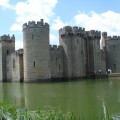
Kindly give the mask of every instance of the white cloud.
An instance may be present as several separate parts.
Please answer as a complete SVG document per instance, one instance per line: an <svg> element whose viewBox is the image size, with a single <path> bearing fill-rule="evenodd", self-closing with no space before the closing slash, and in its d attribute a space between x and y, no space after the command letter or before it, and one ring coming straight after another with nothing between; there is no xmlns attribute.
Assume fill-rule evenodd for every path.
<svg viewBox="0 0 120 120"><path fill-rule="evenodd" d="M0 7L7 8L12 8L12 5L10 5L9 0L0 0Z"/></svg>
<svg viewBox="0 0 120 120"><path fill-rule="evenodd" d="M49 18L54 15L54 14L53 10L56 4L57 4L57 0L27 0L24 2L18 2L15 6L15 11L17 16L16 19L16 23L15 23L11 26L11 30L21 30L18 28L20 28L19 26L24 23L32 20L39 21L37 20L43 19L47 22L49 22Z"/></svg>
<svg viewBox="0 0 120 120"><path fill-rule="evenodd" d="M53 34L50 34L50 43L51 45L56 44L54 45L59 45L59 42L57 36Z"/></svg>
<svg viewBox="0 0 120 120"><path fill-rule="evenodd" d="M18 49L23 48L23 41L21 40L16 40L15 43L15 49L18 50Z"/></svg>
<svg viewBox="0 0 120 120"><path fill-rule="evenodd" d="M79 13L76 15L75 16L73 21L76 25L80 26L85 27L86 30L90 30L93 29L103 31L107 31L109 35L120 35L120 13L118 13L111 11L107 11L103 13L99 13L101 14L91 11L93 12L87 13Z"/></svg>
<svg viewBox="0 0 120 120"><path fill-rule="evenodd" d="M63 21L59 18L61 17L56 17L58 18L54 19L52 24L51 27L52 30L59 30L59 29L64 27L64 26L68 25L67 21L66 23L62 22Z"/></svg>
<svg viewBox="0 0 120 120"><path fill-rule="evenodd" d="M18 31L16 30L22 31L22 24L18 24L14 23L11 27L10 30L13 31Z"/></svg>

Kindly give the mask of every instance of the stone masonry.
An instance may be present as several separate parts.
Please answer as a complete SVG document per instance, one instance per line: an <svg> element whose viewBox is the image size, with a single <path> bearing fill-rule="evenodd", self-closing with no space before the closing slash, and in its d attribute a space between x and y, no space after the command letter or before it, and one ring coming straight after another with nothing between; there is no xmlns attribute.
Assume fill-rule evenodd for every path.
<svg viewBox="0 0 120 120"><path fill-rule="evenodd" d="M42 18L39 22L32 21L28 21L30 22L23 24L22 28L23 30L23 44L24 48L19 50L15 51L15 39L14 34L11 38L9 35L4 35L0 37L0 81L6 81L31 82L44 80L65 79L70 79L83 78L87 76L99 74L106 74L107 69L112 69L112 72L120 72L120 53L119 55L120 47L120 36L107 37L107 32L102 32L102 49L100 48L101 32L95 30L85 31L85 28L74 26L75 27L67 26L64 27L59 30L59 40L60 44L59 46L55 45L49 45L49 24L44 22Z"/></svg>

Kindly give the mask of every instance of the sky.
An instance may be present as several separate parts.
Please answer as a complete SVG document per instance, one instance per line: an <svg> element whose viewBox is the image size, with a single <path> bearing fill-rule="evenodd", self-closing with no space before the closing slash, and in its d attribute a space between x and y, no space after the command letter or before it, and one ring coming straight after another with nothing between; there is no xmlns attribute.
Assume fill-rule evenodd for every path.
<svg viewBox="0 0 120 120"><path fill-rule="evenodd" d="M118 35L120 35L120 0L0 0L0 36L1 36L5 34L12 36L14 33L16 40L16 49L23 48L23 44L22 27L23 24L29 21L40 21L40 19L44 19L45 22L49 23L50 27L50 44L54 44L59 45L59 37L58 30L63 27L66 26L73 26L84 27L86 31L87 30L98 30L102 32L106 31L107 32L109 36Z"/></svg>

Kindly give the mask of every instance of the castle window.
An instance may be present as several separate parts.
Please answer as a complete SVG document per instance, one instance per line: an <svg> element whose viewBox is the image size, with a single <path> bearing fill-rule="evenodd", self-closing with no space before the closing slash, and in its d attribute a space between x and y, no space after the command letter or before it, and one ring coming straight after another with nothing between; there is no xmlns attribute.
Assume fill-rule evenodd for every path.
<svg viewBox="0 0 120 120"><path fill-rule="evenodd" d="M60 70L60 63L59 65L59 72Z"/></svg>
<svg viewBox="0 0 120 120"><path fill-rule="evenodd" d="M9 54L9 50L7 50L7 54Z"/></svg>
<svg viewBox="0 0 120 120"><path fill-rule="evenodd" d="M34 60L33 65L35 68L35 62Z"/></svg>
<svg viewBox="0 0 120 120"><path fill-rule="evenodd" d="M116 64L114 64L114 68L116 71Z"/></svg>
<svg viewBox="0 0 120 120"><path fill-rule="evenodd" d="M32 35L32 39L34 39L34 35Z"/></svg>
<svg viewBox="0 0 120 120"><path fill-rule="evenodd" d="M57 56L56 58L56 67L57 65Z"/></svg>
<svg viewBox="0 0 120 120"><path fill-rule="evenodd" d="M13 59L13 68L15 68L15 59Z"/></svg>

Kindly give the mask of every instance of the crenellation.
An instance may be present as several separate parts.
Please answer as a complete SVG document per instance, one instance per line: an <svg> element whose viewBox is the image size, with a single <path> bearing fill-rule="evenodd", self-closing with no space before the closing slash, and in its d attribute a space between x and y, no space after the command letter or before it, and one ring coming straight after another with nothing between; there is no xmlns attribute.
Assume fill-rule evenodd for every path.
<svg viewBox="0 0 120 120"><path fill-rule="evenodd" d="M118 37L117 36L113 36L113 39L117 39Z"/></svg>
<svg viewBox="0 0 120 120"><path fill-rule="evenodd" d="M72 27L70 26L66 26L64 27L59 30L59 34L62 35L63 35L67 34L72 33Z"/></svg>
<svg viewBox="0 0 120 120"><path fill-rule="evenodd" d="M42 28L40 27L44 28L42 27L49 29L49 24L48 23L44 23L43 19L41 19L41 20L36 22L34 21L29 21L28 23L24 23L22 27L23 30L27 28Z"/></svg>
<svg viewBox="0 0 120 120"><path fill-rule="evenodd" d="M87 33L88 37L93 38L97 38L95 37L100 38L101 38L101 32L99 31L93 30L89 30L91 31L87 31Z"/></svg>
<svg viewBox="0 0 120 120"><path fill-rule="evenodd" d="M53 50L57 50L58 48L58 46L57 45L53 45Z"/></svg>
<svg viewBox="0 0 120 120"><path fill-rule="evenodd" d="M77 33L79 32L79 28L76 26L75 25L72 29L72 32L76 34Z"/></svg>
<svg viewBox="0 0 120 120"><path fill-rule="evenodd" d="M120 36L114 36L116 35L112 36L108 36L107 39L108 40L120 40Z"/></svg>
<svg viewBox="0 0 120 120"><path fill-rule="evenodd" d="M28 23L28 27L36 27L36 25L35 21L29 21Z"/></svg>
<svg viewBox="0 0 120 120"><path fill-rule="evenodd" d="M40 19L42 20L36 22L34 21L30 21L27 23L23 24L23 39L24 51L23 49L15 50L15 36L5 35L4 35L0 37L0 41L4 41L0 43L1 54L0 63L0 81L4 78L6 78L5 74L7 73L8 75L7 77L9 80L10 76L13 81L17 79L20 81L20 79L24 79L24 82L29 82L37 80L39 81L42 80L48 80L54 78L68 78L66 79L77 78L85 77L88 75L95 75L100 69L104 74L106 71L106 66L111 68L115 71L116 71L120 72L120 58L119 54L120 42L115 40L120 40L120 36L107 36L107 32L102 32L95 30L85 31L85 28L80 27L76 26L70 27L72 26L66 26L60 29L59 32L59 39L60 45L50 45L49 42L50 40L49 35L49 24L45 23L43 19ZM101 35L104 41L104 50L100 50L100 41ZM107 59L109 61L108 66L106 64ZM114 40L112 41L106 41L108 40ZM6 69L6 65L7 63L7 67ZM110 57L113 56L115 57Z"/></svg>
<svg viewBox="0 0 120 120"><path fill-rule="evenodd" d="M75 26L71 27L72 26L65 26L65 27L60 29L59 31L59 35L62 37L69 37L67 36L71 37L75 35L76 36L77 35L78 36L82 36L80 37L84 36L85 32L85 28L83 28Z"/></svg>
<svg viewBox="0 0 120 120"><path fill-rule="evenodd" d="M9 33L8 35L6 35L0 36L0 41L9 42L15 42L15 36L14 35L10 37Z"/></svg>
<svg viewBox="0 0 120 120"><path fill-rule="evenodd" d="M107 32L102 32L102 36L107 37Z"/></svg>
<svg viewBox="0 0 120 120"><path fill-rule="evenodd" d="M62 48L62 46L58 45L59 46L55 45L50 45L50 51L56 52L64 50Z"/></svg>
<svg viewBox="0 0 120 120"><path fill-rule="evenodd" d="M85 34L85 29L80 27L74 26L72 29L73 34Z"/></svg>

